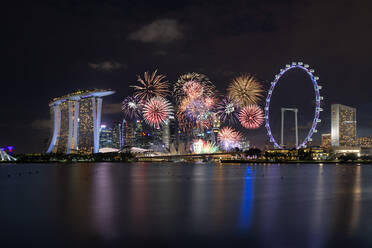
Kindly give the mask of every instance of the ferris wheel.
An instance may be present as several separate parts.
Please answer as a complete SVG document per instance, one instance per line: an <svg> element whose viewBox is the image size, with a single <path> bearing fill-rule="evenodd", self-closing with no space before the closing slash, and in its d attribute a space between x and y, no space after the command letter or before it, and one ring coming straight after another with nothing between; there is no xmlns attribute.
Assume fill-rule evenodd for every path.
<svg viewBox="0 0 372 248"><path fill-rule="evenodd" d="M271 141L277 149L283 149L283 146L279 145L272 134L269 122L270 104L272 95L275 87L282 76L288 71L292 69L297 68L301 69L306 72L309 76L312 82L315 93L315 107L314 116L311 128L303 142L296 146L296 149L306 147L307 142L312 141L311 136L318 131L316 128L318 123L322 121L319 118L319 113L324 110L320 106L321 101L324 98L320 94L320 90L323 87L318 85L317 81L320 78L313 74L314 70L309 68L309 64L303 64L303 62L293 62L290 64L286 64L285 68L281 69L279 74L277 74L271 84L266 100L265 111L265 126L267 130L267 133L270 139L270 143Z"/></svg>

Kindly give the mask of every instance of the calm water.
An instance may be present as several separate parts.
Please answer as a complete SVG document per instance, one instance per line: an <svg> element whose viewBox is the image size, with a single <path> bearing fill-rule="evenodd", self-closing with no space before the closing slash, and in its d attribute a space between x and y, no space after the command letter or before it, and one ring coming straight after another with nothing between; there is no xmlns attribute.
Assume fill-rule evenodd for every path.
<svg viewBox="0 0 372 248"><path fill-rule="evenodd" d="M88 247L119 246L124 247L195 247L199 246L208 247L372 247L372 165L353 166L343 165L234 165L175 163L140 163L130 164L108 163L57 165L56 164L0 165L0 247Z"/></svg>

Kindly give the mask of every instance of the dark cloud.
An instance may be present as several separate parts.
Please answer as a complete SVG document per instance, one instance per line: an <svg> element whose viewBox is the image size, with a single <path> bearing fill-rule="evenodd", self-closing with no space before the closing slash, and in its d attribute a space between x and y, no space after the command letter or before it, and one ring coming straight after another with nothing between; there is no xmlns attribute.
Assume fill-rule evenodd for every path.
<svg viewBox="0 0 372 248"><path fill-rule="evenodd" d="M125 69L128 67L124 64L122 64L118 62L112 61L102 61L104 62L96 63L88 63L88 66L93 69L95 70L108 72L119 69Z"/></svg>
<svg viewBox="0 0 372 248"><path fill-rule="evenodd" d="M177 20L173 19L160 19L156 20L149 24L144 26L137 31L134 32L129 35L129 39L140 41L144 43L150 43L154 42L165 43L169 43L178 40L183 39L184 35L181 30L181 28Z"/></svg>

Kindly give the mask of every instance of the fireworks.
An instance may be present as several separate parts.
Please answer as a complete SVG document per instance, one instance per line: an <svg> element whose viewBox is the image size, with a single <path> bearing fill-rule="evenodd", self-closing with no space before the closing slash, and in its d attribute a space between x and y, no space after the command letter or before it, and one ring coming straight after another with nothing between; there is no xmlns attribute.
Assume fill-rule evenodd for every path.
<svg viewBox="0 0 372 248"><path fill-rule="evenodd" d="M183 85L182 89L188 98L194 99L202 96L204 91L203 87L199 82L193 81L188 81Z"/></svg>
<svg viewBox="0 0 372 248"><path fill-rule="evenodd" d="M186 97L196 98L199 97L206 97L214 95L215 87L211 82L205 75L196 73L189 73L180 76L178 80L174 85L173 94L175 98L178 103L182 101Z"/></svg>
<svg viewBox="0 0 372 248"><path fill-rule="evenodd" d="M225 97L221 102L217 104L216 109L221 121L225 123L226 122L233 125L237 123L238 123L239 119L238 118L239 107L237 103L232 99L229 97Z"/></svg>
<svg viewBox="0 0 372 248"><path fill-rule="evenodd" d="M187 124L182 127L192 127L193 125L199 127L208 127L212 124L213 118L213 114L212 110L215 103L215 99L211 97L203 98L197 98L195 99L187 97L182 100L178 108L177 116L180 121L182 118L184 122L186 117Z"/></svg>
<svg viewBox="0 0 372 248"><path fill-rule="evenodd" d="M122 103L122 111L124 115L124 119L128 120L132 120L139 119L141 116L142 112L142 108L143 106L141 102L138 98L129 96L127 97L126 97Z"/></svg>
<svg viewBox="0 0 372 248"><path fill-rule="evenodd" d="M234 78L228 89L228 95L242 106L245 106L253 104L257 104L260 99L262 96L263 90L264 92L262 85L252 76L247 74Z"/></svg>
<svg viewBox="0 0 372 248"><path fill-rule="evenodd" d="M240 141L242 137L240 133L240 132L234 130L233 128L229 127L223 127L218 134L218 140L220 144L220 145L225 151L229 151L235 148L239 148L240 146Z"/></svg>
<svg viewBox="0 0 372 248"><path fill-rule="evenodd" d="M239 114L239 120L242 126L248 129L255 129L261 126L262 123L264 119L262 110L259 106L255 105L250 105L243 108L242 109Z"/></svg>
<svg viewBox="0 0 372 248"><path fill-rule="evenodd" d="M204 141L200 139L196 139L198 140L194 140L191 147L192 152L193 152L197 154L208 153L216 153L218 150L218 146L217 146L213 143Z"/></svg>
<svg viewBox="0 0 372 248"><path fill-rule="evenodd" d="M144 73L144 78L143 80L140 76L136 76L138 77L137 81L139 82L139 85L134 85L130 86L133 87L135 91L135 96L145 101L149 100L150 98L157 97L164 97L168 95L169 94L168 85L168 81L164 81L164 80L166 76L161 74L157 75L156 76L157 70L156 70L150 75L148 71Z"/></svg>
<svg viewBox="0 0 372 248"><path fill-rule="evenodd" d="M170 103L165 99L161 97L155 97L148 100L148 101L143 108L143 115L146 122L150 125L154 126L155 128L159 128L159 126L166 122L172 114L173 110L173 109Z"/></svg>

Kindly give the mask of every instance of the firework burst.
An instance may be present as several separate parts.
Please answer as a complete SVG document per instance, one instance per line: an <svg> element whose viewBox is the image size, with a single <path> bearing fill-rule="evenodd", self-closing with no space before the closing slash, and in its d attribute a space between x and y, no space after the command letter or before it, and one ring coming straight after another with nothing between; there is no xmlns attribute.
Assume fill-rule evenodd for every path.
<svg viewBox="0 0 372 248"><path fill-rule="evenodd" d="M262 94L264 91L262 85L252 76L248 74L247 74L234 78L228 89L228 95L242 106L245 106L258 103L263 95Z"/></svg>
<svg viewBox="0 0 372 248"><path fill-rule="evenodd" d="M204 91L203 87L199 82L193 81L189 81L185 83L182 88L185 93L185 95L189 98L194 99L202 96Z"/></svg>
<svg viewBox="0 0 372 248"><path fill-rule="evenodd" d="M186 97L193 97L191 96L200 97L206 97L214 95L215 87L209 79L205 75L192 72L194 73L188 73L180 76L177 82L175 83L173 91L173 95L178 103L182 101Z"/></svg>
<svg viewBox="0 0 372 248"><path fill-rule="evenodd" d="M221 121L225 123L227 122L228 123L233 125L239 122L238 115L240 109L238 105L232 98L228 97L227 97L217 104L216 109L217 113L219 116Z"/></svg>
<svg viewBox="0 0 372 248"><path fill-rule="evenodd" d="M144 76L143 80L140 76L136 76L138 77L137 82L139 82L139 85L132 85L131 87L135 89L135 93L134 95L142 100L147 101L151 98L156 97L165 97L169 94L168 85L168 81L164 80L166 76L161 74L155 75L157 74L157 70L155 70L150 76L149 72L144 72Z"/></svg>
<svg viewBox="0 0 372 248"><path fill-rule="evenodd" d="M242 126L248 129L255 129L259 127L260 127L263 122L264 118L262 109L259 106L255 105L249 105L243 108L242 108L239 114L239 120Z"/></svg>
<svg viewBox="0 0 372 248"><path fill-rule="evenodd" d="M206 153L215 153L218 151L218 147L215 143L207 142L203 140L199 139L195 139L192 144L191 149L192 152L197 154Z"/></svg>
<svg viewBox="0 0 372 248"><path fill-rule="evenodd" d="M240 141L242 137L240 133L240 132L234 130L233 128L229 127L223 127L218 134L218 140L220 145L225 151L229 151L237 147L239 148L240 146Z"/></svg>
<svg viewBox="0 0 372 248"><path fill-rule="evenodd" d="M141 117L142 113L142 109L143 105L139 98L135 97L127 96L122 103L122 111L124 115L124 119L129 120L133 120L138 119Z"/></svg>
<svg viewBox="0 0 372 248"><path fill-rule="evenodd" d="M147 101L143 108L143 115L145 120L148 124L153 126L156 128L158 128L168 120L171 115L172 117L173 109L170 103L165 99L161 97L154 97Z"/></svg>

